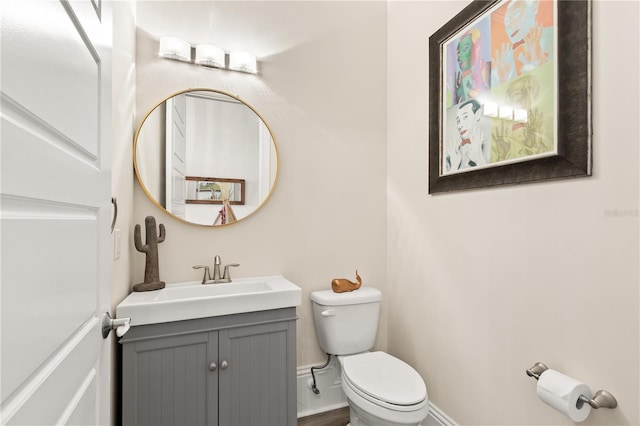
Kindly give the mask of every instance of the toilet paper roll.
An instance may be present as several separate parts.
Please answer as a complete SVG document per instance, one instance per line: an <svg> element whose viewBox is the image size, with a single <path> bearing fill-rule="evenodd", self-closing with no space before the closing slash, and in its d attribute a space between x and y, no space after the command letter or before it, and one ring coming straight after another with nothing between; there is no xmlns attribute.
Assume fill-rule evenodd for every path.
<svg viewBox="0 0 640 426"><path fill-rule="evenodd" d="M579 400L580 394L590 399L592 395L590 388L586 385L578 381L555 370L549 369L543 372L540 376L537 385L537 395L543 402L565 415L575 422L580 422L585 420L590 413L591 407L586 403Z"/></svg>

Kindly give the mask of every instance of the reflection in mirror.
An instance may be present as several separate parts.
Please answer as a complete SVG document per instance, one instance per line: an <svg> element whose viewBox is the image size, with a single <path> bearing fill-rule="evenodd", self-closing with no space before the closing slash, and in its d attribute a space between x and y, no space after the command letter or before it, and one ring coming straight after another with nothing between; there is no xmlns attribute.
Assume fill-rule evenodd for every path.
<svg viewBox="0 0 640 426"><path fill-rule="evenodd" d="M278 155L276 143L268 126L257 112L250 106L231 94L215 90L203 89L194 89L177 93L163 100L150 111L139 126L134 139L134 166L138 180L148 197L157 205L179 219L190 223L202 225L225 224L218 219L225 208L233 206L233 216L238 220L245 218L262 206L271 193L276 183L278 168Z"/></svg>
<svg viewBox="0 0 640 426"><path fill-rule="evenodd" d="M204 177L186 176L187 186L187 196L186 203L201 204L222 204L225 199L229 201L230 204L241 205L245 204L244 197L244 189L245 183L244 179L231 179Z"/></svg>

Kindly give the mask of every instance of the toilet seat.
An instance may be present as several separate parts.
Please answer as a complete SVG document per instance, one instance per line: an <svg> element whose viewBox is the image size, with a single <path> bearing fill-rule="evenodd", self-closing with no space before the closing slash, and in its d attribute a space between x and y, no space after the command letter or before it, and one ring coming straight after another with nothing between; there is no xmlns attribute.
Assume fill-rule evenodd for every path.
<svg viewBox="0 0 640 426"><path fill-rule="evenodd" d="M346 385L363 398L377 405L396 411L413 411L419 409L426 404L427 398L426 387L422 378L413 368L404 362L384 352L369 352L356 355L341 357L342 375Z"/></svg>

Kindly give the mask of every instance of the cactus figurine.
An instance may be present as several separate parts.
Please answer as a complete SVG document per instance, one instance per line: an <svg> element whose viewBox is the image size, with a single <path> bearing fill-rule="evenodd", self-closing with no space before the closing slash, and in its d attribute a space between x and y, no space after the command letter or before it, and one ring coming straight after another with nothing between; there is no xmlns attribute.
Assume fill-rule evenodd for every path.
<svg viewBox="0 0 640 426"><path fill-rule="evenodd" d="M137 284L133 287L133 291L140 292L161 289L165 287L165 283L159 280L158 245L165 240L165 228L163 224L159 224L159 236L156 230L156 219L152 216L145 217L146 237L146 244L142 245L141 236L140 225L135 225L134 238L135 246L138 251L146 254L145 273L144 282Z"/></svg>

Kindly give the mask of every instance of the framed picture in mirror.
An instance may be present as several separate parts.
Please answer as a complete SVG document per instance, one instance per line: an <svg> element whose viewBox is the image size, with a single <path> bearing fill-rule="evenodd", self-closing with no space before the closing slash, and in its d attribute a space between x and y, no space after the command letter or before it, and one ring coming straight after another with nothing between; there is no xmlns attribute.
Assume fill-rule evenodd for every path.
<svg viewBox="0 0 640 426"><path fill-rule="evenodd" d="M185 179L187 183L187 194L185 202L188 204L222 204L226 200L233 205L245 205L245 187L246 183L244 179L236 179L192 176L186 176Z"/></svg>

